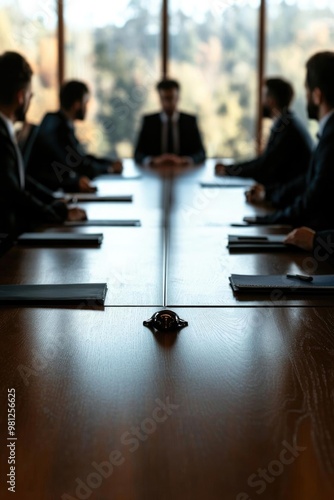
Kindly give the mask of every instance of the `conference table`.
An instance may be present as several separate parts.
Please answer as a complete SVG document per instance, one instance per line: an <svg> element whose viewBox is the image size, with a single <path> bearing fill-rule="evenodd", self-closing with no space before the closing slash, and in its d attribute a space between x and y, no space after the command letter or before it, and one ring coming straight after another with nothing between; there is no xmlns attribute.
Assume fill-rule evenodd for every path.
<svg viewBox="0 0 334 500"><path fill-rule="evenodd" d="M305 274L310 265L310 255L303 251L232 253L227 248L228 234L287 234L289 227L235 227L245 216L268 213L271 208L246 204L242 182L214 188L213 160L194 168L138 169L131 160L125 160L124 176L104 176L96 180L99 195L133 195L133 203L80 203L91 219L140 220L141 225L132 227L38 228L45 232L104 232L103 245L95 248L35 248L16 244L0 258L0 284L51 284L108 283L105 305L85 304L66 306L0 306L1 357L0 470L0 497L41 500L170 500L327 500L334 497L334 311L332 294L280 296L274 300L265 294L235 294L228 279L231 274ZM7 423L8 390L15 389L16 432L15 449L15 495L7 489L10 453ZM166 308L174 312L189 325L177 331L161 332L148 328L142 323ZM319 263L313 274L333 274L333 269L326 263Z"/></svg>

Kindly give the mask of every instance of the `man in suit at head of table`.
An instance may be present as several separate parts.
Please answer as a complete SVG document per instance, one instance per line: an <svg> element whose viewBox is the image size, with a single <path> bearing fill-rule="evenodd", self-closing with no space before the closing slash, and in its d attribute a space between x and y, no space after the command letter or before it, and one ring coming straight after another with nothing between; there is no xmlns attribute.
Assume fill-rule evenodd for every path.
<svg viewBox="0 0 334 500"><path fill-rule="evenodd" d="M86 220L86 213L81 209L74 207L70 208L63 202L55 199L50 191L26 175L22 157L16 141L14 123L18 121L24 121L32 96L32 69L26 60L19 54L15 52L6 52L0 56L0 185L0 232L15 236L22 232L31 230L37 225L43 223L61 223L67 220Z"/></svg>
<svg viewBox="0 0 334 500"><path fill-rule="evenodd" d="M245 222L260 224L289 224L297 228L301 226L307 226L314 230L326 230L334 227L334 199L333 195L334 177L334 52L325 51L316 54L307 61L306 87L308 118L319 121L318 145L313 154L307 173L293 180L286 185L276 189L270 194L277 199L276 206L282 207L270 215L259 217L245 217ZM257 202L266 197L266 187L260 186L258 193L248 193L248 201Z"/></svg>
<svg viewBox="0 0 334 500"><path fill-rule="evenodd" d="M61 188L67 192L95 192L96 188L91 184L90 180L102 174L118 174L122 172L122 161L95 157L86 153L85 149L76 136L75 129L75 121L85 121L90 95L89 87L84 82L73 80L64 83L60 91L60 110L56 112L50 112L45 115L40 125L28 160L27 171L30 175L53 191Z"/></svg>
<svg viewBox="0 0 334 500"><path fill-rule="evenodd" d="M222 163L217 164L215 170L218 176L226 175L251 178L267 186L276 184L281 185L306 172L309 164L314 146L312 138L305 127L290 108L294 97L294 90L292 85L287 81L281 78L269 78L265 80L263 91L263 117L273 119L270 136L265 149L261 155L255 159L227 166Z"/></svg>
<svg viewBox="0 0 334 500"><path fill-rule="evenodd" d="M166 79L158 83L157 88L160 100L162 112L144 116L135 151L135 159L136 163L146 166L158 166L166 164L178 166L200 164L205 161L206 155L201 136L195 116L178 111L178 105L180 97L180 86L178 82L174 80Z"/></svg>

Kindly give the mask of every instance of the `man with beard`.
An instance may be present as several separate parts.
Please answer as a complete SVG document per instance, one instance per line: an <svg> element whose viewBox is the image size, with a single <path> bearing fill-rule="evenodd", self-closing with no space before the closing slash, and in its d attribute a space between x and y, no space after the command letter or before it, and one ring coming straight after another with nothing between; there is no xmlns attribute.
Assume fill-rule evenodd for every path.
<svg viewBox="0 0 334 500"><path fill-rule="evenodd" d="M220 163L216 164L216 175L221 176L226 175L251 178L265 185L281 185L306 172L313 151L313 142L307 130L290 109L294 96L294 90L290 83L280 78L268 78L265 82L263 92L264 99L263 108L263 117L273 119L273 124L268 142L263 154L253 160L229 166Z"/></svg>
<svg viewBox="0 0 334 500"><path fill-rule="evenodd" d="M290 224L295 227L302 226L308 226L313 229L329 229L334 227L333 187L334 183L334 52L327 52L316 53L307 63L306 87L308 114L310 119L316 119L319 123L319 143L313 155L307 174L298 178L291 182L276 194L283 206L283 199L287 200L286 205L281 209L268 216L256 217L246 217L245 221L249 223L264 224ZM266 189L262 187L264 194Z"/></svg>
<svg viewBox="0 0 334 500"><path fill-rule="evenodd" d="M90 180L102 174L122 172L122 163L118 160L114 161L107 159L97 158L91 155L87 155L75 134L74 124L76 120L84 121L86 115L89 98L89 89L85 83L73 80L63 84L60 93L60 111L53 113L47 113L41 123L28 160L27 171L30 175L53 191L61 188L69 192L94 192L95 188L91 185Z"/></svg>
<svg viewBox="0 0 334 500"><path fill-rule="evenodd" d="M66 220L83 220L87 217L83 210L76 208L68 208L65 203L55 200L49 191L25 175L22 157L16 142L14 127L15 121L24 121L32 96L31 80L32 76L32 71L26 60L16 52L6 52L0 56L0 194L0 232L15 236L21 232L30 230L40 223L61 223Z"/></svg>

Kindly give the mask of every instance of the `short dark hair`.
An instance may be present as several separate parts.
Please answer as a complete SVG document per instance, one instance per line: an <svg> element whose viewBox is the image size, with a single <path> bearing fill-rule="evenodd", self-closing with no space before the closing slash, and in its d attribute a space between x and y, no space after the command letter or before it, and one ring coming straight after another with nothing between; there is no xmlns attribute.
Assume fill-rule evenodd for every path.
<svg viewBox="0 0 334 500"><path fill-rule="evenodd" d="M323 93L326 100L329 105L334 106L334 52L328 51L320 52L312 56L308 61L306 65L307 70L306 83L311 91L318 87Z"/></svg>
<svg viewBox="0 0 334 500"><path fill-rule="evenodd" d="M171 79L163 79L157 84L156 88L158 92L162 90L168 90L175 89L179 91L180 89L180 85L178 81Z"/></svg>
<svg viewBox="0 0 334 500"><path fill-rule="evenodd" d="M66 82L61 86L60 95L60 101L61 107L65 109L65 110L69 110L73 104L77 101L83 99L84 95L89 93L89 88L84 82L73 80Z"/></svg>
<svg viewBox="0 0 334 500"><path fill-rule="evenodd" d="M9 51L4 53L0 57L0 103L4 105L8 105L12 104L16 93L20 90L24 89L31 81L33 72L29 64L22 55L16 52L11 52Z"/></svg>
<svg viewBox="0 0 334 500"><path fill-rule="evenodd" d="M294 97L294 90L292 84L285 80L281 78L268 78L265 80L265 84L268 90L268 93L276 100L278 105L281 109L288 108L291 104Z"/></svg>

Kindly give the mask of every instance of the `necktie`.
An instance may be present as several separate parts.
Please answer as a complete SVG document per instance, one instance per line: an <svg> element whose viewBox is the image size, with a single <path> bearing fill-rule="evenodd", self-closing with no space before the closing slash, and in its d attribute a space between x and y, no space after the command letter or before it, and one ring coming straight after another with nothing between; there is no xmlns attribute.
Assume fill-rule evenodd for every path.
<svg viewBox="0 0 334 500"><path fill-rule="evenodd" d="M167 127L167 153L171 153L169 154L175 153L174 143L173 130L173 123L171 118L168 118Z"/></svg>

